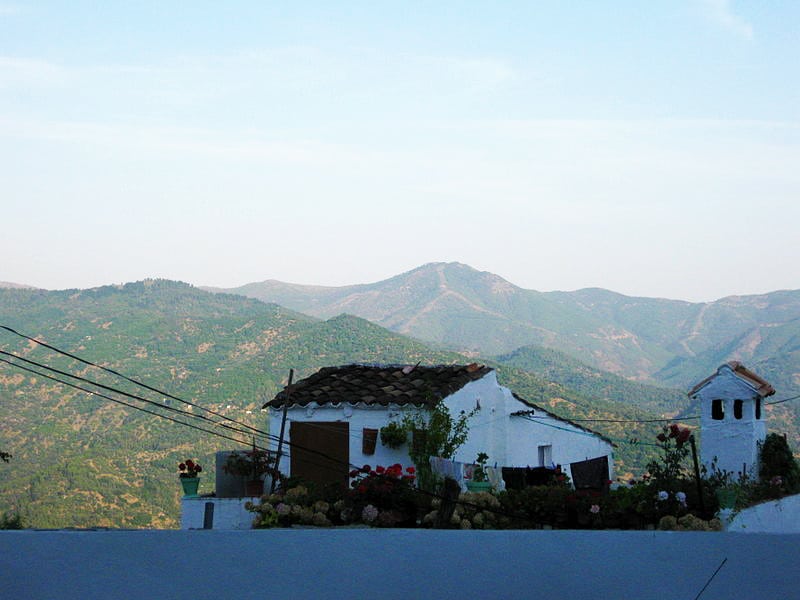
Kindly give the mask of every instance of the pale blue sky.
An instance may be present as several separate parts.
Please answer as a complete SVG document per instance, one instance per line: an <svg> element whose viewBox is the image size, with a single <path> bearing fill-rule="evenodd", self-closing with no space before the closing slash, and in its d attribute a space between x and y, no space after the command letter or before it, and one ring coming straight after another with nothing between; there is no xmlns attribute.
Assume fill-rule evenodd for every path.
<svg viewBox="0 0 800 600"><path fill-rule="evenodd" d="M2 216L0 279L50 288L86 287L158 276L221 287L266 279L333 285L376 281L431 261L460 261L498 274L523 287L545 291L597 286L628 294L699 300L800 286L800 250L796 230L800 211L800 3L711 0L659 2L272 2L33 3L0 1L0 190Z"/></svg>

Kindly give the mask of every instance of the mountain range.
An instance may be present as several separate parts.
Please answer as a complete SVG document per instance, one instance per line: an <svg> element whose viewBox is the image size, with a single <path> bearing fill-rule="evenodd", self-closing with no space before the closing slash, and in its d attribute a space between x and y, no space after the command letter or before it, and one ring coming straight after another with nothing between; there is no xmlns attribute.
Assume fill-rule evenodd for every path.
<svg viewBox="0 0 800 600"><path fill-rule="evenodd" d="M270 280L227 289L205 288L259 299L322 318L348 312L399 333L463 353L490 356L505 355L529 344L557 350L594 367L630 379L686 390L727 360L740 360L772 380L776 388L785 395L800 393L800 289L748 296L733 296L706 303L627 296L603 289L591 288L568 292L541 292L520 288L496 275L458 263L430 263L378 283L333 287L293 284Z"/></svg>
<svg viewBox="0 0 800 600"><path fill-rule="evenodd" d="M774 384L781 398L798 389L798 291L732 298L704 304L628 297L599 289L542 293L518 288L500 278L457 263L435 263L375 284L334 288L296 285L270 281L212 293L181 282L154 280L82 290L49 291L29 288L0 288L0 323L174 395L263 430L266 423L259 406L283 387L290 367L301 378L324 366L352 363L434 364L479 361L497 368L499 380L519 395L566 419L596 419L588 426L616 440L615 459L618 474L639 473L655 450L648 443L660 426L626 421L697 414L683 391L727 359L738 358ZM0 449L13 453L12 462L0 465L0 513L17 507L30 525L42 527L87 526L174 527L178 518L177 462L192 457L210 467L216 450L244 447L250 440L234 441L178 425L0 363ZM165 407L179 407L176 402L0 330L0 349L152 399ZM769 408L770 427L788 433L796 448L800 427L793 402ZM210 491L214 477L206 477L200 491Z"/></svg>

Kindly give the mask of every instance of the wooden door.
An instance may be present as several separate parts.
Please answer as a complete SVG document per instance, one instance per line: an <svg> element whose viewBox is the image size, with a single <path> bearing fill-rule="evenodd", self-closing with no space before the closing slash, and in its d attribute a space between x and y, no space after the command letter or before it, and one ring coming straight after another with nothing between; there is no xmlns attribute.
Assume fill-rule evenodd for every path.
<svg viewBox="0 0 800 600"><path fill-rule="evenodd" d="M335 483L347 488L349 481L349 422L297 422L290 423L290 434L291 450L290 471L291 477L298 477L321 486Z"/></svg>

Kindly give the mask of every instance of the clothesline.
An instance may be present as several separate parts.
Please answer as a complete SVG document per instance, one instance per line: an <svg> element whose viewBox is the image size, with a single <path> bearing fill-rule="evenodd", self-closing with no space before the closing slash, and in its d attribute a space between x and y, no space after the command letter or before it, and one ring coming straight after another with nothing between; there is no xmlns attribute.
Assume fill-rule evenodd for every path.
<svg viewBox="0 0 800 600"><path fill-rule="evenodd" d="M503 491L506 487L517 488L522 488L528 485L541 485L547 483L558 471L559 466L554 464L550 467L484 467L487 478L495 491ZM608 456L603 456L565 465L570 467L573 483L576 487L601 488L606 485L608 478ZM440 457L430 457L429 461L432 472L437 475L453 479L461 486L462 490L466 490L466 483L473 479L475 469L477 465L470 463L464 463Z"/></svg>

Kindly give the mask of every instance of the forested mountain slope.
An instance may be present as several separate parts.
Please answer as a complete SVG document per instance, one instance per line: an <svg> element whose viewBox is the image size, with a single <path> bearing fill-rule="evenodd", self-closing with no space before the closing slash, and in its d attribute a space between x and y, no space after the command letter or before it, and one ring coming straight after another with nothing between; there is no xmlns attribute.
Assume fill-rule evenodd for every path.
<svg viewBox="0 0 800 600"><path fill-rule="evenodd" d="M357 315L393 330L463 352L498 355L534 344L564 352L591 366L632 379L686 389L728 360L739 359L755 370L772 370L775 388L785 395L800 393L800 290L780 291L754 296L734 296L707 303L632 297L597 288L566 292L540 292L522 289L497 276L459 263L431 263L381 282L335 288L316 287L267 281L226 290L280 304L311 315L326 317L345 312Z"/></svg>
<svg viewBox="0 0 800 600"><path fill-rule="evenodd" d="M186 284L160 280L82 290L51 291L16 289L0 289L0 323L179 397L260 428L267 426L259 407L285 384L289 368L295 368L298 379L323 366L352 363L462 363L472 359L450 352L431 349L420 342L389 331L360 318L345 315L321 321L281 307L238 296L208 293ZM86 526L164 527L177 526L179 491L175 465L184 458L199 458L209 471L200 492L213 489L213 452L236 447L234 442L189 429L0 363L0 448L13 453L12 463L0 465L0 512L18 506L30 525L43 527ZM596 399L512 366L499 366L498 379L526 399L567 418L638 418L646 415L639 407L606 397ZM0 349L146 397L169 407L180 404L0 330ZM649 447L622 443L617 451L618 469L623 473L644 464ZM593 428L621 440L651 437L653 428L604 423Z"/></svg>

